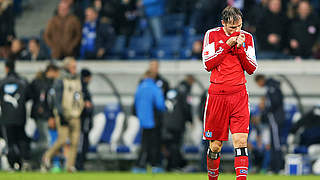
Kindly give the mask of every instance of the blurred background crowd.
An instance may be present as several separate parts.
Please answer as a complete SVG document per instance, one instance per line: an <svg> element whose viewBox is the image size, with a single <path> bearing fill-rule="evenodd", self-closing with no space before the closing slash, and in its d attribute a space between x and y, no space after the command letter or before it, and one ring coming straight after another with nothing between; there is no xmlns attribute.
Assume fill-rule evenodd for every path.
<svg viewBox="0 0 320 180"><path fill-rule="evenodd" d="M1 0L1 12L0 16L1 22L0 58L6 58L11 56L17 59L28 60L61 59L66 56L74 56L80 59L146 59L151 57L161 59L201 59L202 40L204 33L209 29L221 25L219 14L227 4L238 7L243 11L244 17L243 29L253 34L256 42L257 55L259 59L294 59L299 60L303 59L320 58L319 21L320 3L316 0L172 0L168 1L164 0L62 0L57 2L52 18L48 19L46 27L38 28L32 36L27 36L22 33L18 36L15 32L15 19L24 17L24 7L33 0L24 1L20 0ZM33 11L37 14L37 8ZM37 18L32 20L37 22Z"/></svg>

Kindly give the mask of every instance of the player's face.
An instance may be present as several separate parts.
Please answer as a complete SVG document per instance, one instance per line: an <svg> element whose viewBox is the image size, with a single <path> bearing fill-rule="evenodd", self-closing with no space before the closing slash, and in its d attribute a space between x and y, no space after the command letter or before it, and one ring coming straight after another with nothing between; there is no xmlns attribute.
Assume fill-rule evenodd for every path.
<svg viewBox="0 0 320 180"><path fill-rule="evenodd" d="M225 23L222 19L222 23L224 27L225 32L229 35L235 32L240 32L240 31L242 27L242 19L241 19L238 21L230 23Z"/></svg>

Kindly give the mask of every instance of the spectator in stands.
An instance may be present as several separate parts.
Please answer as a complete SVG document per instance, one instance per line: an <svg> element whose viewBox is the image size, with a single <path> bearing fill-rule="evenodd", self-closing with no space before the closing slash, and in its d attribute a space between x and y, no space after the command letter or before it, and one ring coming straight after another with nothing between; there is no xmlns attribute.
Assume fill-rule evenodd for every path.
<svg viewBox="0 0 320 180"><path fill-rule="evenodd" d="M17 74L15 70L15 64L14 60L7 60L5 63L5 69L6 77L0 81L0 103L1 109L0 124L3 128L2 129L2 136L6 141L8 145L8 153L7 157L10 165L13 170L25 170L30 168L30 162L27 162L31 159L30 152L30 139L26 135L25 131L26 117L26 103L30 96L30 92L28 88L28 84L27 80Z"/></svg>
<svg viewBox="0 0 320 180"><path fill-rule="evenodd" d="M82 31L82 40L80 50L80 58L83 59L103 59L108 52L110 50L114 43L115 37L115 33L113 27L107 22L102 18L99 21L98 16L98 15L94 8L90 7L88 7L85 12L86 12L86 16Z"/></svg>
<svg viewBox="0 0 320 180"><path fill-rule="evenodd" d="M91 94L88 87L92 78L92 75L90 71L90 70L86 69L86 68L81 70L81 76L82 90L87 97L83 97L85 99L83 112L81 114L81 133L80 144L81 146L79 154L78 152L76 167L79 170L84 170L84 164L86 160L86 155L89 150L89 145L90 147L88 136L92 126L93 114L94 108L92 100Z"/></svg>
<svg viewBox="0 0 320 180"><path fill-rule="evenodd" d="M126 36L126 47L128 47L130 42L130 37L135 33L136 27L137 22L141 14L138 10L137 5L137 0L123 0L121 1L122 17L119 17L123 20L119 21L123 23L121 23L120 32Z"/></svg>
<svg viewBox="0 0 320 180"><path fill-rule="evenodd" d="M181 13L185 14L185 23L184 23L187 27L190 23L191 17L194 9L199 0L182 0L184 1L178 0L169 0L171 1L166 1L166 8L168 13L171 14Z"/></svg>
<svg viewBox="0 0 320 180"><path fill-rule="evenodd" d="M81 38L81 27L80 22L77 17L69 13L69 7L67 3L61 2L58 7L58 11L57 15L50 19L44 33L44 39L46 43L51 49L51 57L55 59L61 59L67 56L76 56L76 50L80 42Z"/></svg>
<svg viewBox="0 0 320 180"><path fill-rule="evenodd" d="M95 0L94 2L95 8L100 10L99 13L99 18L105 18L114 28L117 34L120 34L121 20L121 18L120 18L123 10L121 8L121 1L119 0L106 0L108 1ZM100 6L101 3L101 8Z"/></svg>
<svg viewBox="0 0 320 180"><path fill-rule="evenodd" d="M169 171L182 169L186 164L186 162L181 153L181 148L182 148L186 123L192 123L193 117L192 113L191 96L191 92L192 86L195 80L192 75L186 75L184 80L181 82L179 84L174 90L170 90L167 95L167 105L169 102L168 110L165 115L164 122L164 127L163 140L166 147L167 153L166 157L168 162L166 169Z"/></svg>
<svg viewBox="0 0 320 180"><path fill-rule="evenodd" d="M9 56L10 48L10 42L14 39L15 35L15 31L14 28L15 24L14 21L13 2L12 0L0 0L0 58L5 58L6 60Z"/></svg>
<svg viewBox="0 0 320 180"><path fill-rule="evenodd" d="M157 127L159 123L155 116L155 110L160 111L165 111L165 107L164 98L163 94L160 88L156 85L155 78L155 74L148 70L144 75L144 77L142 81L137 88L135 95L135 104L136 114L140 122L140 126L142 129L142 142L141 147L136 165L132 170L132 172L137 173L146 173L146 166L149 161L151 165L153 173L159 173L164 171L161 167L160 152L159 138L160 140L160 129Z"/></svg>
<svg viewBox="0 0 320 180"><path fill-rule="evenodd" d="M84 97L88 96L83 95L81 82L80 78L77 74L77 64L76 60L72 57L66 57L64 60L64 64L65 72L60 77L54 84L55 95L54 104L54 114L56 118L56 126L58 130L58 138L54 145L48 150L47 150L42 159L42 166L43 170L48 170L51 165L51 160L54 155L66 144L68 139L70 140L70 146L67 158L66 169L68 172L72 172L76 171L75 164L79 139L80 135L80 116L82 112L84 105Z"/></svg>
<svg viewBox="0 0 320 180"><path fill-rule="evenodd" d="M41 60L45 60L49 59L49 57L47 53L43 50L40 47L39 40L35 38L31 39L30 39L28 43L28 50L27 55L23 58L26 60L30 60L34 61Z"/></svg>
<svg viewBox="0 0 320 180"><path fill-rule="evenodd" d="M15 40L12 40L10 52L9 57L10 55L10 59L19 60L26 59L26 57L28 53L23 42L22 41L18 39L13 39Z"/></svg>
<svg viewBox="0 0 320 180"><path fill-rule="evenodd" d="M263 59L277 59L287 57L283 54L286 46L287 40L286 32L288 29L288 20L286 16L282 13L281 8L281 0L270 0L268 6L268 11L263 12L262 19L258 22L256 35L257 39L257 43L259 51L258 56Z"/></svg>
<svg viewBox="0 0 320 180"><path fill-rule="evenodd" d="M264 75L259 74L255 76L255 80L258 86L262 88L262 87L266 87L266 93L262 100L260 104L260 110L262 111L261 116L261 122L265 122L269 125L271 137L271 162L270 166L271 170L275 173L279 173L279 172L283 167L283 157L281 149L280 138L280 130L282 127L285 120L284 101L283 103L284 98L280 86L280 82L275 80L271 78L267 79Z"/></svg>
<svg viewBox="0 0 320 180"><path fill-rule="evenodd" d="M317 38L318 38L320 27L320 23L318 17L313 13L309 2L305 0L301 0L301 1L298 5L298 11L297 9L298 14L289 27L289 32L288 30L289 38L290 52L293 56L305 59L310 58L311 58L313 53L312 51L315 46Z"/></svg>
<svg viewBox="0 0 320 180"><path fill-rule="evenodd" d="M153 46L157 46L159 43L159 42L163 35L163 32L161 20L165 12L165 1L163 0L139 0L140 2L140 7L142 7L144 11L144 14L147 20L149 29L151 33L153 40Z"/></svg>
<svg viewBox="0 0 320 180"><path fill-rule="evenodd" d="M244 19L245 23L244 24L244 29L254 34L256 34L257 26L260 21L261 23L261 20L266 12L268 8L268 4L269 0L262 0L259 2L254 3L256 4L251 5L251 7L251 8L246 10L249 12L243 14L246 14L246 16ZM248 6L250 7L249 5L246 6Z"/></svg>
<svg viewBox="0 0 320 180"><path fill-rule="evenodd" d="M295 19L297 17L298 13L297 11L300 0L289 0L289 2L287 4L287 17L291 20Z"/></svg>
<svg viewBox="0 0 320 180"><path fill-rule="evenodd" d="M103 12L102 7L103 9L103 4L102 0L93 0L93 1L92 5L94 9L95 9L97 13L99 18L104 14L102 14Z"/></svg>
<svg viewBox="0 0 320 180"><path fill-rule="evenodd" d="M84 14L85 14L84 12L86 8L87 6L88 8L89 2L91 0L62 0L60 1L66 3L69 7L70 8L70 12L76 16L80 20L81 24L83 23L85 19L84 18Z"/></svg>
<svg viewBox="0 0 320 180"><path fill-rule="evenodd" d="M221 24L220 19L220 15L222 11L227 5L227 1L215 0L199 0L195 7L194 12L194 14L191 21L191 26L195 28L197 32L197 33L202 34L212 27L220 26Z"/></svg>
<svg viewBox="0 0 320 180"><path fill-rule="evenodd" d="M191 59L200 60L202 57L202 42L201 40L197 40L193 42L192 49Z"/></svg>
<svg viewBox="0 0 320 180"><path fill-rule="evenodd" d="M30 85L30 90L32 93L31 97L33 102L31 110L31 117L35 120L37 124L37 128L39 131L39 138L37 142L37 148L42 154L49 146L48 121L54 121L54 118L52 106L52 99L50 95L53 85L54 81L59 75L59 68L53 64L48 64L44 72L40 71Z"/></svg>

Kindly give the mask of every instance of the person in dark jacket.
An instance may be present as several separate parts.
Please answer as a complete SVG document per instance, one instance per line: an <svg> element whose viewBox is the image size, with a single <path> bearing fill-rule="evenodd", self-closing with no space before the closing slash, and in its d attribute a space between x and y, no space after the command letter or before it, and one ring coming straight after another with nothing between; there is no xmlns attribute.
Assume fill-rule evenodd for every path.
<svg viewBox="0 0 320 180"><path fill-rule="evenodd" d="M92 126L92 120L93 116L94 108L90 91L89 91L88 87L92 78L92 75L90 71L90 70L86 69L86 68L81 70L81 76L82 90L85 97L83 98L85 99L83 112L81 114L81 118L80 116L81 122L81 126L80 143L81 147L79 152L78 153L76 167L79 170L84 170L84 163L86 160L86 155L89 149L89 138L88 138L90 130Z"/></svg>
<svg viewBox="0 0 320 180"><path fill-rule="evenodd" d="M59 75L59 68L53 64L48 64L44 72L39 72L34 80L30 83L30 90L32 93L31 97L33 102L31 112L31 117L36 121L39 132L39 137L37 145L38 145L38 150L43 151L47 149L49 145L48 138L49 140L48 127L48 122L54 120L53 110L51 104L54 102L50 102L49 91L52 89L54 81Z"/></svg>
<svg viewBox="0 0 320 180"><path fill-rule="evenodd" d="M39 40L35 38L28 40L28 49L27 53L25 57L22 58L25 60L37 61L40 60L45 60L49 59L49 56L44 49L40 47Z"/></svg>
<svg viewBox="0 0 320 180"><path fill-rule="evenodd" d="M28 167L30 156L30 147L29 145L30 141L26 134L24 129L26 121L26 107L25 105L30 96L30 93L28 89L28 82L23 78L18 75L15 71L15 62L12 60L7 60L5 63L5 71L7 75L0 83L0 102L1 110L0 123L2 131L2 136L6 141L8 145L8 157L9 165L16 170L20 170Z"/></svg>
<svg viewBox="0 0 320 180"><path fill-rule="evenodd" d="M310 111L305 114L296 122L292 125L288 136L287 141L288 145L298 144L300 145L309 146L313 144L320 144L320 105L318 105L313 107Z"/></svg>
<svg viewBox="0 0 320 180"><path fill-rule="evenodd" d="M289 37L290 53L294 56L306 59L307 58L311 58L312 54L312 50L316 43L319 34L320 26L319 20L317 16L313 13L309 2L304 0L298 4L297 14L296 18L292 21L290 26Z"/></svg>
<svg viewBox="0 0 320 180"><path fill-rule="evenodd" d="M259 87L265 87L267 91L260 104L261 112L262 110L261 117L261 121L266 123L269 125L271 137L271 162L270 166L271 170L275 173L279 173L282 168L283 164L283 154L282 156L280 137L279 137L281 129L285 119L284 102L284 98L280 86L280 82L271 78L267 79L263 74L259 74L255 76L255 80Z"/></svg>
<svg viewBox="0 0 320 180"><path fill-rule="evenodd" d="M275 59L284 58L284 50L287 45L287 34L288 18L282 13L281 8L281 0L270 0L268 4L268 9L259 13L263 13L262 18L258 21L257 26L256 34L257 38L257 46L259 51L258 57L263 58Z"/></svg>
<svg viewBox="0 0 320 180"><path fill-rule="evenodd" d="M147 164L149 161L152 167L152 172L157 173L163 172L163 169L161 168L160 155L160 148L159 144L162 143L158 141L161 135L159 127L159 120L158 122L155 115L155 111L163 112L166 108L165 107L164 98L163 94L161 90L156 84L154 80L155 76L156 75L148 71L144 74L144 78L137 88L135 95L135 104L136 114L140 122L140 126L142 129L142 141L138 158L136 165L132 170L135 173L145 173Z"/></svg>
<svg viewBox="0 0 320 180"><path fill-rule="evenodd" d="M13 39L14 39L15 35L15 24L14 20L13 1L11 0L2 0L0 3L0 58L8 58L9 56L10 48L10 44Z"/></svg>
<svg viewBox="0 0 320 180"><path fill-rule="evenodd" d="M98 19L98 14L94 8L90 7L88 7L85 12L86 13L86 17L85 22L82 29L82 40L80 50L80 59L103 59L113 45L115 40L115 33L113 27L108 22L103 19L105 18Z"/></svg>
<svg viewBox="0 0 320 180"><path fill-rule="evenodd" d="M182 145L186 122L192 123L192 106L190 101L191 97L191 89L194 82L194 77L191 75L187 75L183 81L179 83L176 89L170 90L167 94L167 104L170 104L167 112L164 119L164 130L163 136L164 136L163 140L166 146L167 152L168 150L167 156L168 162L167 166L167 170L169 171L182 168L187 164L183 157L181 153L181 149Z"/></svg>

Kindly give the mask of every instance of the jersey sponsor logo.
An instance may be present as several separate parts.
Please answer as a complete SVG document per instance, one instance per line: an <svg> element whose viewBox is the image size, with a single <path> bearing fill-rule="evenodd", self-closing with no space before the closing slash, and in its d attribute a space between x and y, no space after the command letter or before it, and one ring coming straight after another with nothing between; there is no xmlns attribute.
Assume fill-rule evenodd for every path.
<svg viewBox="0 0 320 180"><path fill-rule="evenodd" d="M8 94L14 94L18 88L18 85L16 84L6 84L4 87L4 92Z"/></svg>
<svg viewBox="0 0 320 180"><path fill-rule="evenodd" d="M215 172L213 171L208 170L208 173L211 175L215 175Z"/></svg>
<svg viewBox="0 0 320 180"><path fill-rule="evenodd" d="M208 131L205 133L205 135L206 137L211 138L212 136L212 132Z"/></svg>
<svg viewBox="0 0 320 180"><path fill-rule="evenodd" d="M204 54L205 56L209 55L209 51L205 51Z"/></svg>
<svg viewBox="0 0 320 180"><path fill-rule="evenodd" d="M240 174L248 174L248 171L247 170L241 169L240 172Z"/></svg>
<svg viewBox="0 0 320 180"><path fill-rule="evenodd" d="M221 39L219 42L220 43L224 43Z"/></svg>

